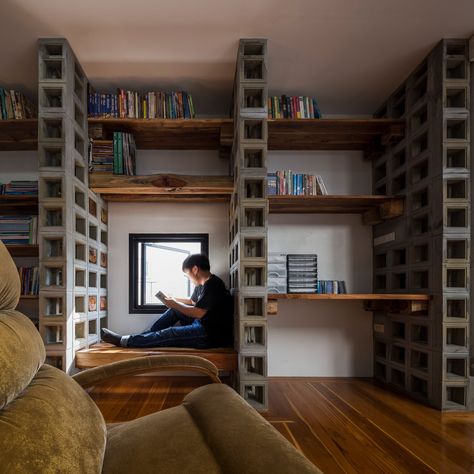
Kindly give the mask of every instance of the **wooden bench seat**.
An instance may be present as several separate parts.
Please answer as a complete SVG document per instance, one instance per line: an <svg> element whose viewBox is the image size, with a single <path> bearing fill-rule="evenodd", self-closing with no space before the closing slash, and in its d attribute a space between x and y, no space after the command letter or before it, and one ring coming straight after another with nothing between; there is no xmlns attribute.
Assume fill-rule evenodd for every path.
<svg viewBox="0 0 474 474"><path fill-rule="evenodd" d="M98 343L91 346L87 349L83 349L76 352L76 367L80 369L85 369L100 366L108 363L151 355L166 354L179 354L196 355L204 358L210 361L217 367L219 371L225 371L234 372L238 366L238 356L236 351L231 348L200 349L186 348L125 348L119 347L106 343Z"/></svg>

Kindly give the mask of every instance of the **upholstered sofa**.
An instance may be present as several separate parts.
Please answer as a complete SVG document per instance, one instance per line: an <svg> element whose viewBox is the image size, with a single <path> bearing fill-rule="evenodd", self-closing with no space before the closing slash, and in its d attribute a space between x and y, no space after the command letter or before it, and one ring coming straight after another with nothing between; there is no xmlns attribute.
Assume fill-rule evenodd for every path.
<svg viewBox="0 0 474 474"><path fill-rule="evenodd" d="M193 356L154 356L114 363L79 373L73 378L62 371L45 364L45 350L41 337L31 321L15 309L19 300L20 284L15 266L4 245L0 241L0 472L12 474L29 473L100 473L206 473L273 473L314 473L319 471L267 422L229 387L219 383L216 366L202 358ZM181 405L125 423L107 427L100 412L83 387L96 383L106 378L146 371L178 368L193 369L208 374L215 383L201 387L188 394Z"/></svg>

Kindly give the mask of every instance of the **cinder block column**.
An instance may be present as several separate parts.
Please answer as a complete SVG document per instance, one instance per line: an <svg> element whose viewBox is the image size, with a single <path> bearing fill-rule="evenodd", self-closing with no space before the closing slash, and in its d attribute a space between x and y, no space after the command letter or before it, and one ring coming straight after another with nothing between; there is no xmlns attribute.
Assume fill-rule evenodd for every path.
<svg viewBox="0 0 474 474"><path fill-rule="evenodd" d="M239 354L239 367L237 384L241 395L251 404L259 410L266 410L268 406L267 361L267 218L268 214L266 172L267 144L267 97L266 50L267 44L265 39L240 39L234 88L234 140L232 152L232 171L234 179L234 190L231 201L230 212L230 263L231 285L235 298L235 347Z"/></svg>
<svg viewBox="0 0 474 474"><path fill-rule="evenodd" d="M88 143L87 120L87 79L68 42L64 39L40 39L38 48L39 66L38 94L39 98L38 131L39 175L39 197L40 305L39 309L40 331L47 350L48 362L66 371L73 369L75 352L98 340L99 312L94 306L94 298L98 298L101 275L106 272L100 268L100 253L104 253L102 260L106 261L106 247L100 240L103 227L97 215L103 208L102 200L88 189Z"/></svg>

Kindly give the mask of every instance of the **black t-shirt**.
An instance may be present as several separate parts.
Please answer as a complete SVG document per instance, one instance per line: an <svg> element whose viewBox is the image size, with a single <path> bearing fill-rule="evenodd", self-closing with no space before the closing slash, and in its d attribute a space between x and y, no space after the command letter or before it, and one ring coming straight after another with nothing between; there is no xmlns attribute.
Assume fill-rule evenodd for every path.
<svg viewBox="0 0 474 474"><path fill-rule="evenodd" d="M201 318L201 323L205 328L212 346L217 347L228 347L233 346L233 300L223 281L215 275L213 275L202 285L197 285L190 299L195 302L195 307L207 310L206 314Z"/></svg>

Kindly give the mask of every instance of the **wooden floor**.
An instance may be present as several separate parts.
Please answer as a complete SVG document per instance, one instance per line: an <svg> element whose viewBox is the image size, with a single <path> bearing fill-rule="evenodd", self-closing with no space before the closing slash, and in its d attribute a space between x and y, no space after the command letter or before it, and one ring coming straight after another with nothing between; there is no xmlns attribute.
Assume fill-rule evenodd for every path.
<svg viewBox="0 0 474 474"><path fill-rule="evenodd" d="M269 412L263 416L283 435L325 473L434 473L474 473L474 414L458 413L442 413L436 410L425 407L406 398L379 388L369 379L293 378L269 378ZM186 393L207 382L205 378L195 377L168 377L143 376L103 384L91 388L89 392L100 408L107 422L125 421L179 404Z"/></svg>

